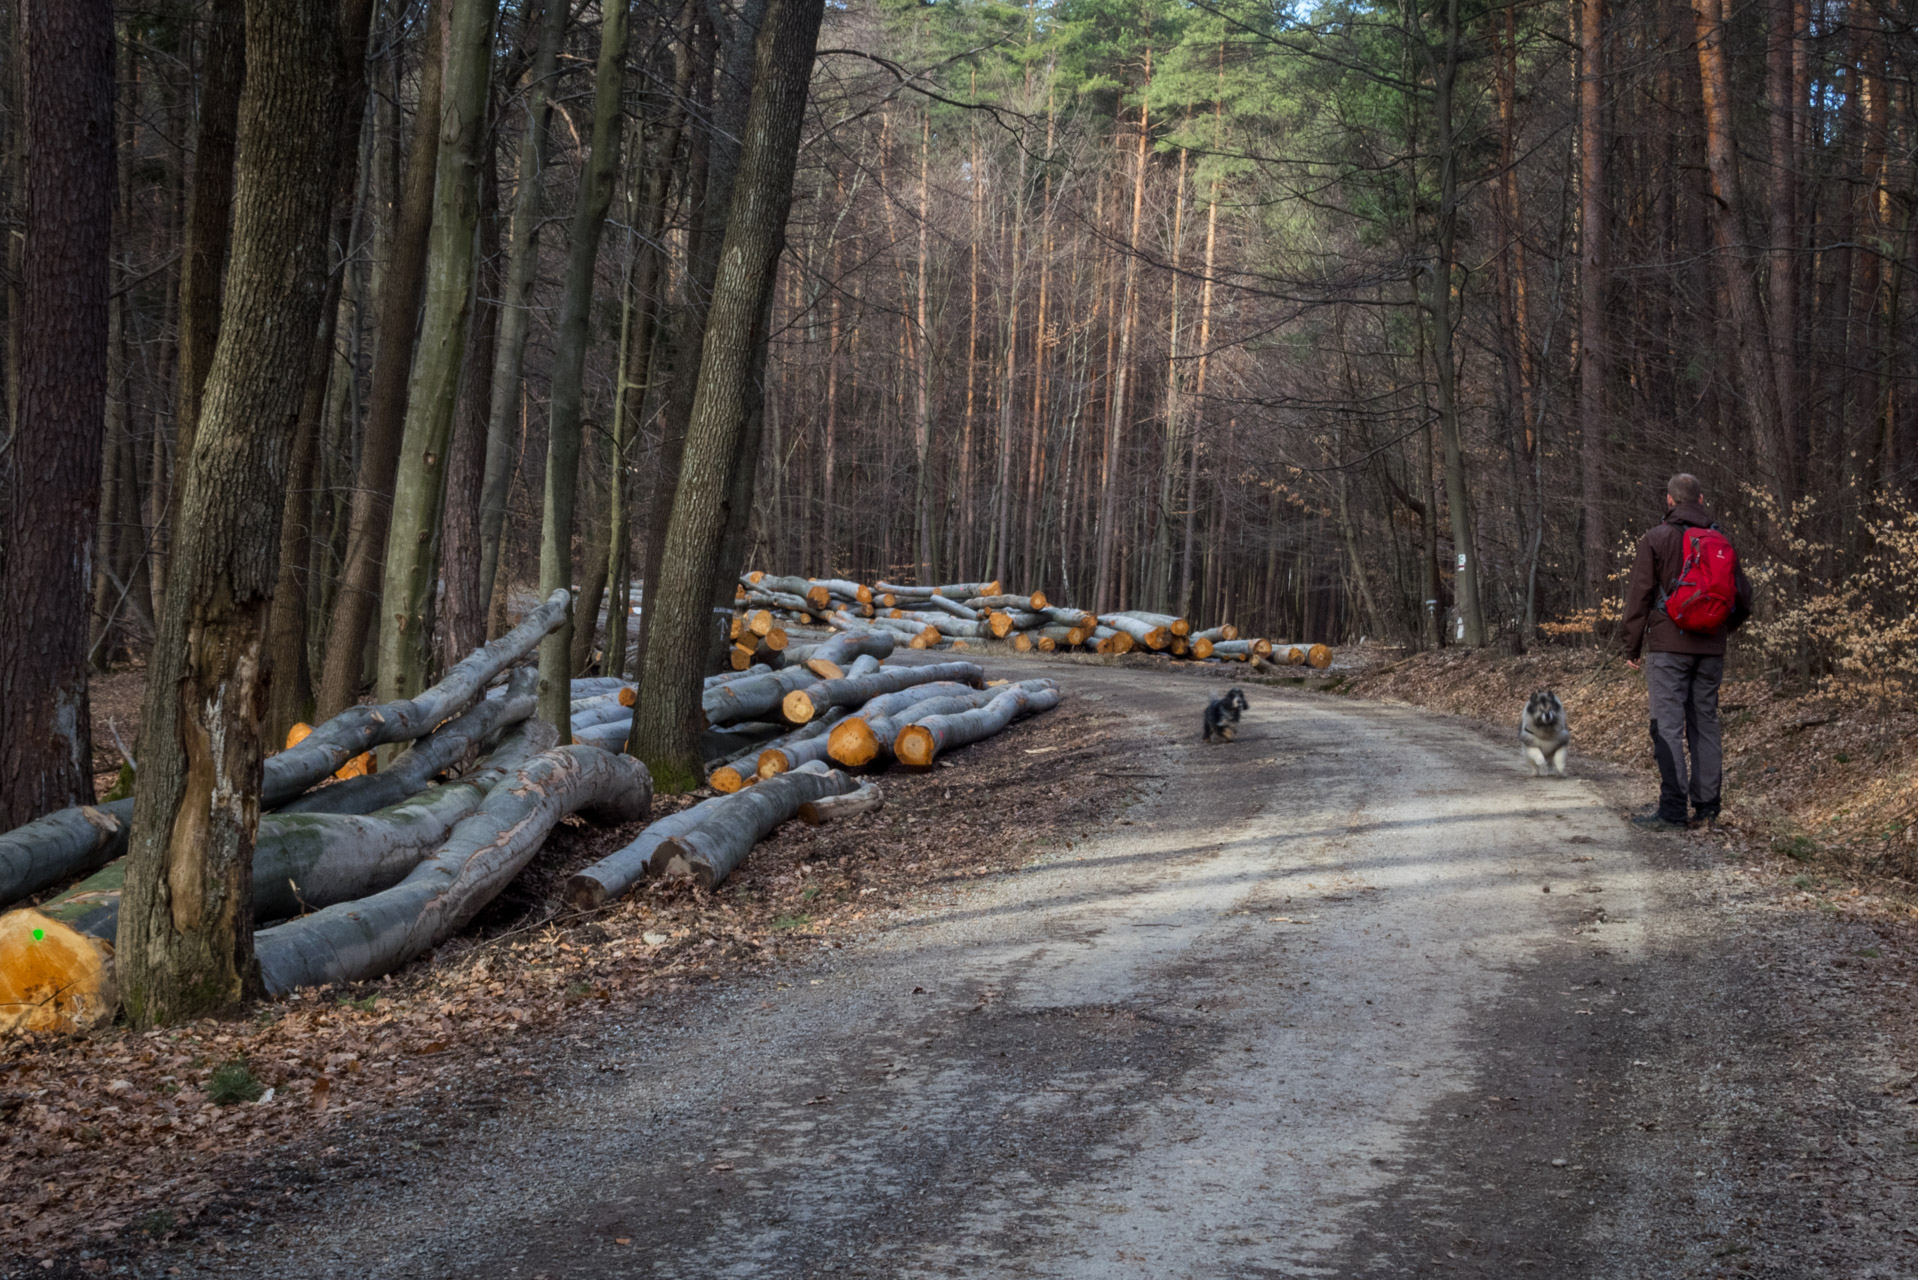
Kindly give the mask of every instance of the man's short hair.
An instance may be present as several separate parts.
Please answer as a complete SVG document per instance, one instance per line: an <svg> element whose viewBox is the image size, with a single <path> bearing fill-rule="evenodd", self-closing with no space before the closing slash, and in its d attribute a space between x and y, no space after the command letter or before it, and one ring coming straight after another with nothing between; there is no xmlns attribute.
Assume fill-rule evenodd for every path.
<svg viewBox="0 0 1918 1280"><path fill-rule="evenodd" d="M1694 476L1688 473L1679 473L1670 479L1667 486L1667 493L1675 503L1695 503L1701 500L1704 492L1700 481Z"/></svg>

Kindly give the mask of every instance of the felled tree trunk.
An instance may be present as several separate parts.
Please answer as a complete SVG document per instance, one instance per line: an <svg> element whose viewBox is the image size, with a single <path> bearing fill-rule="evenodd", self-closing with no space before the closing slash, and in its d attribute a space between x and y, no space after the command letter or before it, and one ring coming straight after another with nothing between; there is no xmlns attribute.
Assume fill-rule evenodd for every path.
<svg viewBox="0 0 1918 1280"><path fill-rule="evenodd" d="M762 768L768 755L784 756L787 751L797 752L815 740L820 743L822 756L825 735L846 713L843 708L833 708L802 728L767 741L755 741L741 746L730 753L709 763L708 784L723 795L735 792L763 777L774 776Z"/></svg>
<svg viewBox="0 0 1918 1280"><path fill-rule="evenodd" d="M804 601L804 606L823 612L829 607L830 591L826 583L816 583L802 577L766 575L752 586L759 591L770 593L784 593Z"/></svg>
<svg viewBox="0 0 1918 1280"><path fill-rule="evenodd" d="M1231 624L1225 624L1198 632L1193 635L1193 639L1205 639L1213 642L1237 640L1239 636L1238 628Z"/></svg>
<svg viewBox="0 0 1918 1280"><path fill-rule="evenodd" d="M660 875L693 877L708 891L725 880L745 859L753 847L781 824L795 816L802 804L853 791L858 784L845 774L816 763L769 780L747 790L707 801L687 812L698 814L697 820L659 844L652 863Z"/></svg>
<svg viewBox="0 0 1918 1280"><path fill-rule="evenodd" d="M702 705L709 725L722 725L766 717L777 710L788 693L817 682L820 678L804 665L751 679L733 681L706 689L702 696ZM868 632L863 634L843 633L822 644L814 653L814 660L835 664L851 663L863 655L882 659L892 652L894 640L884 632Z"/></svg>
<svg viewBox="0 0 1918 1280"><path fill-rule="evenodd" d="M756 758L754 773L759 780L768 779L816 760L826 760L831 731L848 713L847 708L834 708L819 716L802 728L763 747Z"/></svg>
<svg viewBox="0 0 1918 1280"><path fill-rule="evenodd" d="M789 724L806 724L825 708L858 706L884 694L939 681L961 681L977 687L984 683L984 671L975 664L961 661L914 667L897 667L852 674L841 680L822 681L786 694L781 704L781 713Z"/></svg>
<svg viewBox="0 0 1918 1280"><path fill-rule="evenodd" d="M278 811L282 813L366 814L403 801L503 729L527 720L536 711L537 673L529 667L516 671L503 697L482 699L464 713L415 742L380 773L350 778L302 795Z"/></svg>
<svg viewBox="0 0 1918 1280"><path fill-rule="evenodd" d="M286 803L354 757L373 747L420 737L460 710L495 676L521 659L564 620L568 593L559 589L512 630L459 662L440 682L410 700L352 707L319 726L297 745L266 760L261 804L270 809Z"/></svg>
<svg viewBox="0 0 1918 1280"><path fill-rule="evenodd" d="M800 820L812 826L824 825L834 821L840 821L883 808L883 796L876 782L868 780L859 785L855 790L842 795L824 797L802 804L797 813Z"/></svg>
<svg viewBox="0 0 1918 1280"><path fill-rule="evenodd" d="M1135 641L1155 651L1164 649L1170 644L1171 632L1165 626L1148 623L1138 618L1123 614L1100 614L1097 620L1105 626L1128 635Z"/></svg>
<svg viewBox="0 0 1918 1280"><path fill-rule="evenodd" d="M942 636L972 639L986 639L995 638L992 629L986 620L969 621L937 613L921 612L907 614L903 621L933 628Z"/></svg>
<svg viewBox="0 0 1918 1280"><path fill-rule="evenodd" d="M868 765L890 753L898 727L920 714L948 713L982 705L998 693L997 689L974 691L960 686L942 684L918 687L876 699L834 728L828 736L828 757L837 763L853 767Z"/></svg>
<svg viewBox="0 0 1918 1280"><path fill-rule="evenodd" d="M872 602L873 593L871 588L848 580L830 579L814 579L812 585L826 588L830 596L862 604L868 604Z"/></svg>
<svg viewBox="0 0 1918 1280"><path fill-rule="evenodd" d="M903 763L917 767L929 767L941 752L992 736L1023 716L1051 709L1059 704L1059 694L1056 687L1033 688L1030 682L1005 689L984 706L956 713L922 715L898 729L893 746L895 756Z"/></svg>
<svg viewBox="0 0 1918 1280"><path fill-rule="evenodd" d="M937 611L965 621L976 622L981 620L980 612L974 608L943 596L934 595L929 597L924 601L927 611Z"/></svg>
<svg viewBox="0 0 1918 1280"><path fill-rule="evenodd" d="M76 806L57 811L0 836L0 908L16 902L72 877L90 872L125 854L134 800L128 798L95 806Z"/></svg>
<svg viewBox="0 0 1918 1280"><path fill-rule="evenodd" d="M965 602L967 607L977 611L999 610L1037 612L1048 608L1047 598L1043 592L1036 592L1028 596L1002 594L971 598Z"/></svg>
<svg viewBox="0 0 1918 1280"><path fill-rule="evenodd" d="M1182 617L1136 610L1125 611L1122 616L1138 619L1150 625L1164 628L1173 636L1181 637L1189 635L1191 631L1190 621Z"/></svg>
<svg viewBox="0 0 1918 1280"><path fill-rule="evenodd" d="M633 758L582 746L561 746L535 756L488 796L475 813L458 824L438 851L390 889L256 933L255 948L266 989L277 996L305 986L378 977L397 968L455 934L527 865L561 817L576 813L608 826L645 817L653 791L646 768Z"/></svg>
<svg viewBox="0 0 1918 1280"><path fill-rule="evenodd" d="M1043 640L1051 640L1055 646L1062 645L1076 647L1084 643L1090 634L1090 630L1084 627L1063 625L1055 623L1041 628L1037 634Z"/></svg>
<svg viewBox="0 0 1918 1280"><path fill-rule="evenodd" d="M1188 651L1191 657L1197 660L1204 660L1212 656L1214 642L1203 635L1190 638Z"/></svg>
<svg viewBox="0 0 1918 1280"><path fill-rule="evenodd" d="M370 814L268 814L261 819L253 860L252 907L255 921L270 921L376 892L398 881L442 844L456 824L476 811L489 791L533 754L552 746L553 730L542 722L525 722L475 770L457 782ZM117 926L127 864L117 860L37 909L23 909L0 917L0 1035L17 1030L68 1032L88 1030L114 1017L118 1003L109 960Z"/></svg>

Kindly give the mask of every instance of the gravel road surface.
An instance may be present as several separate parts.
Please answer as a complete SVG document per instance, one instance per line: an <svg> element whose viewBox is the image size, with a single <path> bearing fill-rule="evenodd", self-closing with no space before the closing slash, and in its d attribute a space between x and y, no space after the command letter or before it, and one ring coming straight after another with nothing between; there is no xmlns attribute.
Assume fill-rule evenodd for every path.
<svg viewBox="0 0 1918 1280"><path fill-rule="evenodd" d="M378 1166L158 1262L181 1273L290 1277L743 1277L1792 1276L1897 1277L1918 1274L1910 1077L1832 962L1857 943L1841 924L1740 903L1697 846L1635 836L1602 781L1530 779L1511 745L1410 709L1257 688L1236 743L1202 746L1198 711L1217 683L1117 668L1006 660L996 674L1045 672L1122 725L1134 749L1106 766L1137 777L1138 803L1017 872L952 889L855 944L769 975L720 984L671 1023L608 1025L582 1060L554 1063L551 1091L487 1118L448 1112L358 1154Z"/></svg>

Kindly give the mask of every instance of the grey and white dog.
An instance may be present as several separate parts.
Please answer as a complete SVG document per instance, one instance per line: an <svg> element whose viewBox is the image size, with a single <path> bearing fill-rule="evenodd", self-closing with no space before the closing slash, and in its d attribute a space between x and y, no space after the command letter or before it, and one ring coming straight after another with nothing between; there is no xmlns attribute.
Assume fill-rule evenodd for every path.
<svg viewBox="0 0 1918 1280"><path fill-rule="evenodd" d="M1564 776L1570 735L1566 714L1560 699L1552 691L1541 691L1533 694L1524 707L1519 724L1519 736L1525 760L1532 766L1532 776L1541 776L1548 767L1559 776Z"/></svg>
<svg viewBox="0 0 1918 1280"><path fill-rule="evenodd" d="M1210 742L1216 736L1220 741L1232 742L1242 713L1249 708L1249 703L1241 689L1233 688L1226 694L1207 705L1204 721L1204 740Z"/></svg>

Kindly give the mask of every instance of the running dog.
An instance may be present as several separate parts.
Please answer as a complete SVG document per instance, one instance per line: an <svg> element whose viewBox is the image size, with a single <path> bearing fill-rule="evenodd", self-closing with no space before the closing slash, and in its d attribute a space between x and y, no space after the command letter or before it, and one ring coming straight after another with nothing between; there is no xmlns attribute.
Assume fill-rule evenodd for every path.
<svg viewBox="0 0 1918 1280"><path fill-rule="evenodd" d="M1241 689L1233 688L1226 694L1208 704L1204 718L1204 740L1209 743L1215 736L1222 741L1229 742L1233 740L1237 724L1243 712L1249 708L1249 704Z"/></svg>
<svg viewBox="0 0 1918 1280"><path fill-rule="evenodd" d="M1530 764L1533 777L1541 776L1548 767L1558 776L1564 777L1570 738L1568 721L1561 700L1551 691L1535 692L1526 704L1519 722L1519 737L1523 750L1523 758Z"/></svg>

